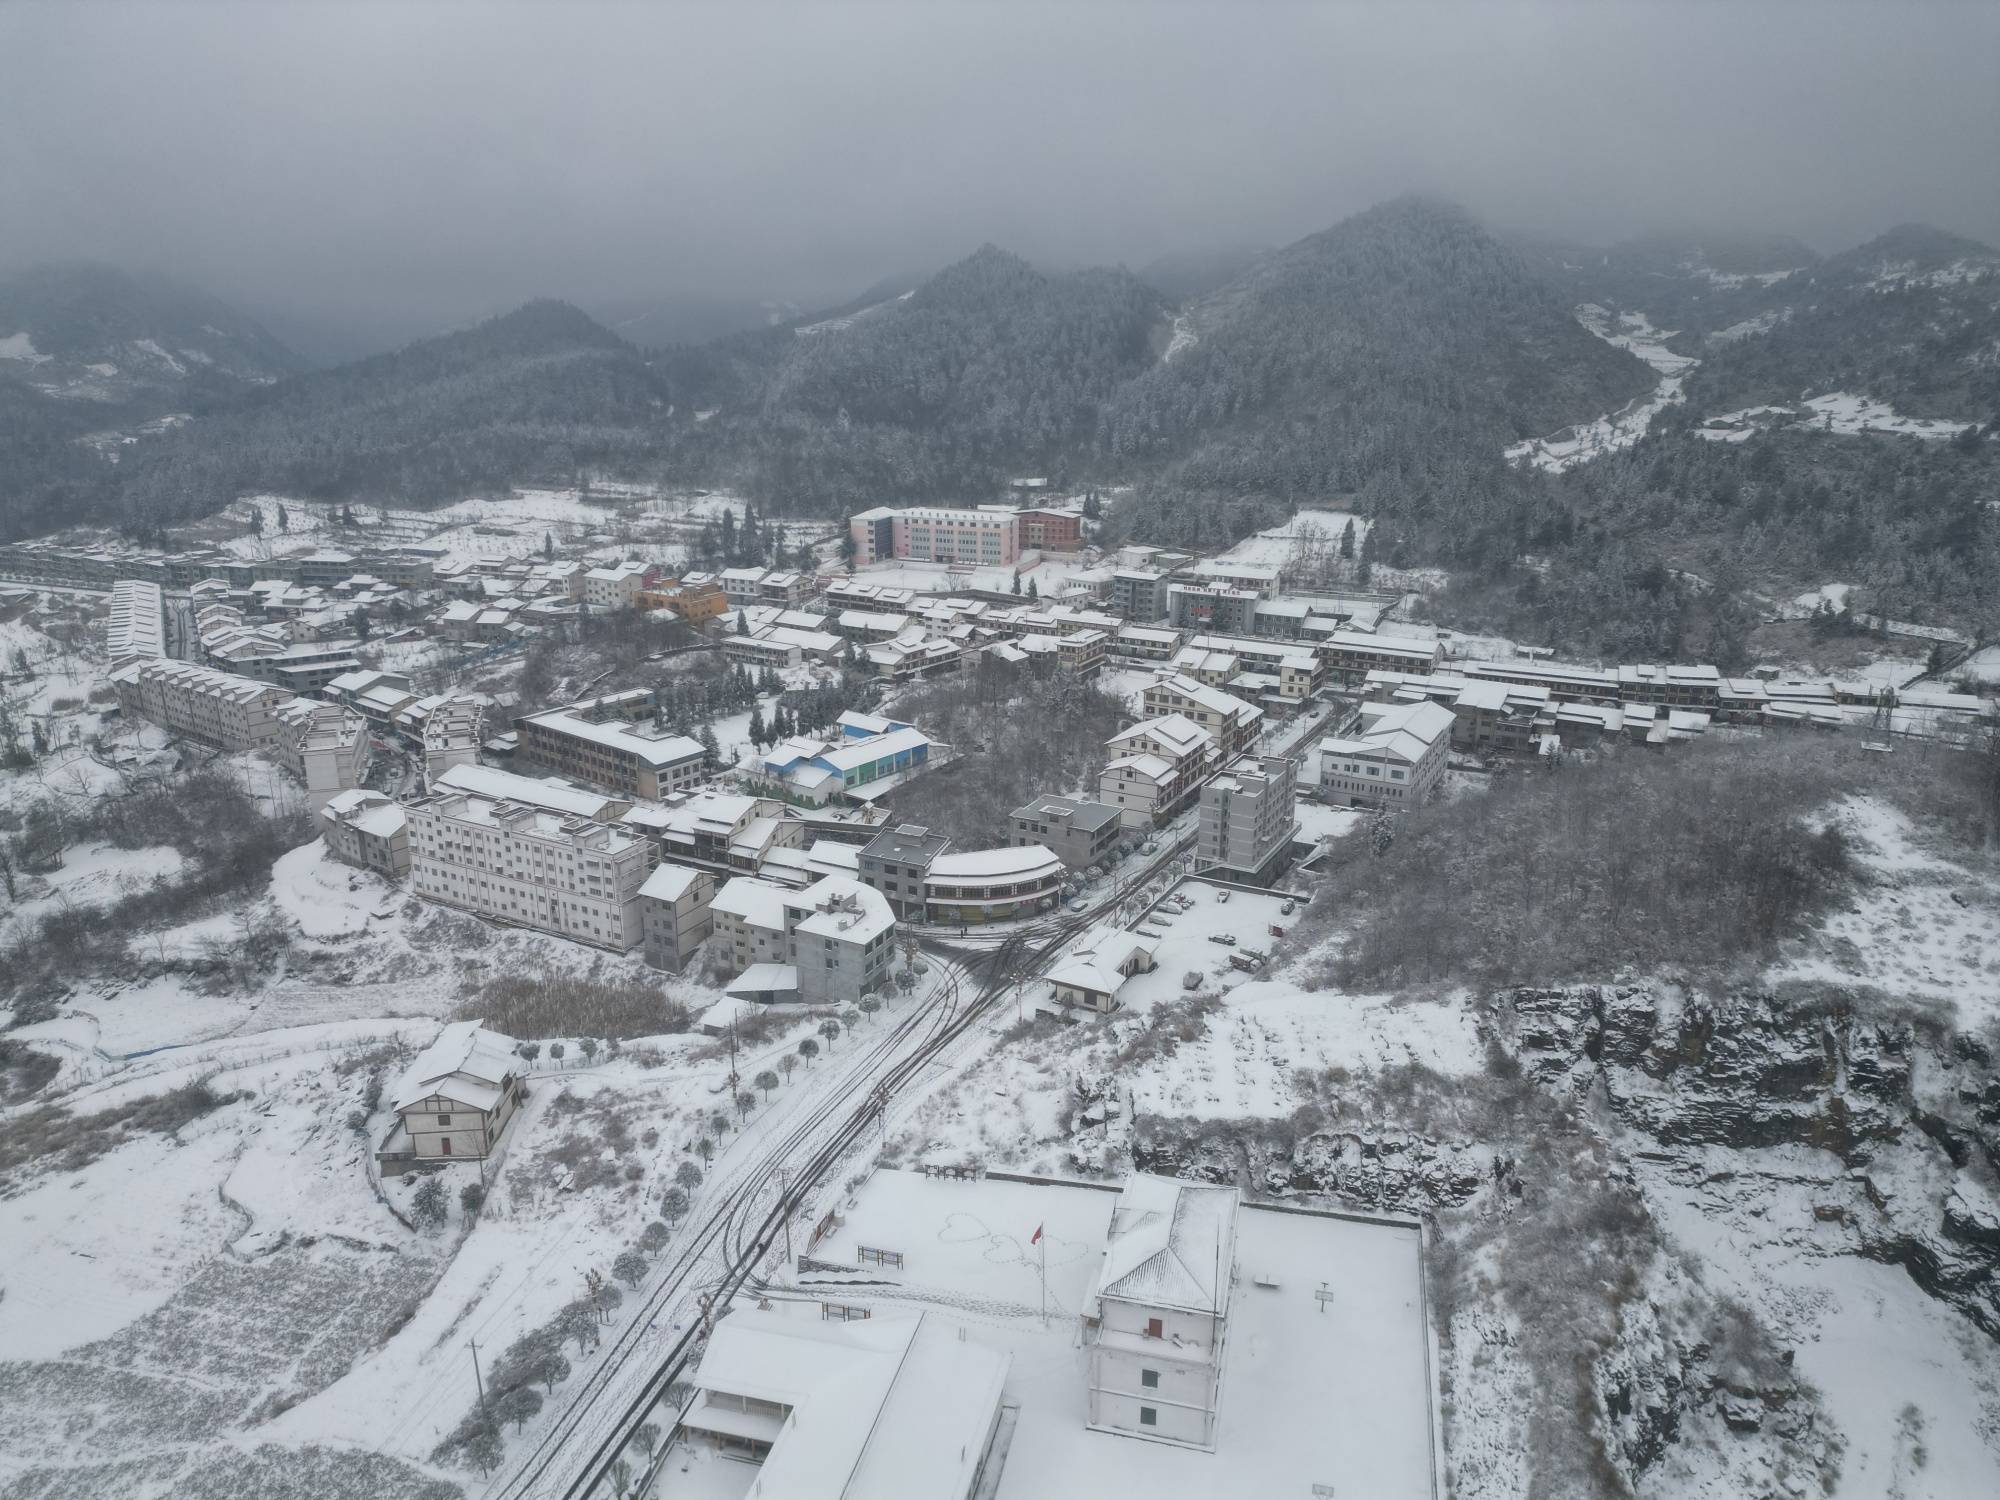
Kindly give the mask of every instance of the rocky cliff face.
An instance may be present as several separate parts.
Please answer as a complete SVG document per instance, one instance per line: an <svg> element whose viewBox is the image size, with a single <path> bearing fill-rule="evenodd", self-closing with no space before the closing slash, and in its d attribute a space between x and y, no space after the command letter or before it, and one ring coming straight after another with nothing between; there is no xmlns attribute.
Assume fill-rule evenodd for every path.
<svg viewBox="0 0 2000 1500"><path fill-rule="evenodd" d="M2000 1205L1985 1183L2000 1166L2000 1070L1985 1043L1923 1019L1881 1019L1854 998L1815 990L1741 991L1716 1000L1653 986L1522 988L1502 997L1494 1016L1496 1030L1543 1086L1578 1092L1601 1086L1614 1116L1670 1152L1710 1146L1746 1149L1804 1145L1838 1157L1855 1192L1828 1199L1815 1213L1849 1234L1858 1253L1906 1268L1924 1289L2000 1339Z"/></svg>

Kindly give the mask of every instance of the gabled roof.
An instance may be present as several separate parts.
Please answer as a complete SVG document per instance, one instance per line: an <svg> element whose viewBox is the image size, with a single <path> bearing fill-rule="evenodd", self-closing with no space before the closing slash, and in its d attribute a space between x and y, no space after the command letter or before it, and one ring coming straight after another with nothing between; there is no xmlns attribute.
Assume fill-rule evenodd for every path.
<svg viewBox="0 0 2000 1500"><path fill-rule="evenodd" d="M1148 1174L1134 1174L1127 1178L1113 1213L1102 1267L1091 1300L1107 1298L1210 1314L1225 1312L1230 1292L1237 1190L1203 1185Z"/></svg>
<svg viewBox="0 0 2000 1500"><path fill-rule="evenodd" d="M485 1028L474 1020L449 1023L403 1074L393 1097L395 1109L403 1110L427 1097L440 1096L483 1110L490 1110L500 1097L505 1080L517 1074L522 1067L513 1038Z"/></svg>

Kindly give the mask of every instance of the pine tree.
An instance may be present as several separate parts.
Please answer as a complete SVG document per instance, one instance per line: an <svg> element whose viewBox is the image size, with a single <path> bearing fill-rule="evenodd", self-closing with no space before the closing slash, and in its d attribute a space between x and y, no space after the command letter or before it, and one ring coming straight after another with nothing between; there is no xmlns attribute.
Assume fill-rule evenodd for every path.
<svg viewBox="0 0 2000 1500"><path fill-rule="evenodd" d="M276 517L278 530L282 533L289 530L289 519L286 507L281 501L276 507Z"/></svg>
<svg viewBox="0 0 2000 1500"><path fill-rule="evenodd" d="M1343 528L1339 546L1339 556L1344 561L1353 561L1355 554L1355 522L1350 518Z"/></svg>
<svg viewBox="0 0 2000 1500"><path fill-rule="evenodd" d="M249 510L249 524L252 534L261 536L264 528L263 512L260 507L252 505Z"/></svg>
<svg viewBox="0 0 2000 1500"><path fill-rule="evenodd" d="M769 743L768 730L760 705L752 707L748 728L748 736L752 745L761 750Z"/></svg>
<svg viewBox="0 0 2000 1500"><path fill-rule="evenodd" d="M710 769L716 769L720 764L720 746L712 727L704 723L697 738L703 751L705 765Z"/></svg>
<svg viewBox="0 0 2000 1500"><path fill-rule="evenodd" d="M555 554L552 532L545 532L543 551L544 558L552 560Z"/></svg>
<svg viewBox="0 0 2000 1500"><path fill-rule="evenodd" d="M1017 571L1012 577L1011 590L1012 595L1019 596L1023 593L1020 575Z"/></svg>
<svg viewBox="0 0 2000 1500"><path fill-rule="evenodd" d="M1027 597L1032 601L1038 601L1040 596L1039 593L1038 582L1031 578L1028 585Z"/></svg>

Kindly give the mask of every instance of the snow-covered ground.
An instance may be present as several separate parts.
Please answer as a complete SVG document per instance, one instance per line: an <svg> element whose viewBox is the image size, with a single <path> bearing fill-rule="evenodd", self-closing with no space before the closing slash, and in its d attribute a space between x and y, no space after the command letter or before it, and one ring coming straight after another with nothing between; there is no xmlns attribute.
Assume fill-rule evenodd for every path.
<svg viewBox="0 0 2000 1500"><path fill-rule="evenodd" d="M1954 677L1965 677L1976 683L1988 687L2000 686L2000 646L1987 646L1974 653L1952 671Z"/></svg>
<svg viewBox="0 0 2000 1500"><path fill-rule="evenodd" d="M1012 566L961 568L906 560L860 565L853 574L854 582L940 594L973 589L991 592L1010 592L1017 574ZM1056 602L1072 582L1084 576L1105 571L1103 565L1090 565L1080 558L1044 554L1039 562L1022 570L1019 575L1024 592L1032 579L1042 602Z"/></svg>
<svg viewBox="0 0 2000 1500"><path fill-rule="evenodd" d="M1966 430L1970 423L1902 415L1886 403L1862 395L1838 391L1809 398L1791 405L1760 405L1710 416L1695 432L1709 441L1742 442L1762 431L1782 426L1840 434L1881 433L1937 440L1954 437Z"/></svg>
<svg viewBox="0 0 2000 1500"><path fill-rule="evenodd" d="M1969 1033L2000 1019L2000 905L1991 886L1972 870L1925 844L1906 815L1873 798L1848 798L1832 816L1853 841L1869 880L1849 908L1831 913L1811 941L1773 967L1769 978L1814 980L1841 987L1861 983L1938 1007Z"/></svg>
<svg viewBox="0 0 2000 1500"><path fill-rule="evenodd" d="M808 1274L800 1277L801 1315L815 1317L822 1294L882 1311L939 1309L1012 1359L1003 1399L1021 1410L997 1491L998 1500L1124 1495L1216 1497L1311 1494L1316 1483L1353 1496L1422 1496L1431 1488L1430 1392L1418 1236L1415 1228L1247 1208L1237 1217L1237 1265L1213 1454L1085 1428L1088 1358L1076 1320L1099 1271L1114 1195L1084 1186L938 1180L906 1171L878 1171L844 1208L841 1228L812 1251L818 1261L849 1262L858 1244L900 1250L908 1257L901 1272L875 1273L869 1286ZM1046 1246L1048 1322L1042 1323L1042 1247L1028 1244L1038 1225ZM1323 1285L1335 1291L1323 1307L1313 1293Z"/></svg>
<svg viewBox="0 0 2000 1500"><path fill-rule="evenodd" d="M2000 1422L2000 1374L1988 1340L1947 1307L1927 1296L1904 1269L1829 1249L1827 1225L1814 1208L1842 1203L1860 1191L1836 1156L1797 1148L1714 1152L1708 1173L1676 1171L1641 1155L1635 1159L1648 1202L1679 1246L1698 1254L1711 1287L1751 1307L1794 1353L1799 1372L1821 1390L1832 1428L1845 1442L1838 1496L1950 1499L1994 1494L1999 1475L1992 1443Z"/></svg>
<svg viewBox="0 0 2000 1500"><path fill-rule="evenodd" d="M1667 349L1665 341L1676 334L1654 328L1643 313L1625 312L1616 317L1598 304L1585 303L1576 310L1578 321L1591 333L1647 362L1662 377L1654 390L1593 421L1568 427L1545 437L1525 439L1506 448L1502 456L1512 462L1526 462L1550 472L1560 472L1605 454L1631 446L1644 436L1653 418L1670 406L1684 402L1683 379L1700 361Z"/></svg>
<svg viewBox="0 0 2000 1500"><path fill-rule="evenodd" d="M1368 519L1349 511L1322 508L1307 508L1297 511L1286 524L1265 530L1241 541L1219 555L1218 561L1272 567L1294 572L1317 565L1330 565L1338 559L1341 540L1347 527L1353 526L1356 555L1372 524Z"/></svg>

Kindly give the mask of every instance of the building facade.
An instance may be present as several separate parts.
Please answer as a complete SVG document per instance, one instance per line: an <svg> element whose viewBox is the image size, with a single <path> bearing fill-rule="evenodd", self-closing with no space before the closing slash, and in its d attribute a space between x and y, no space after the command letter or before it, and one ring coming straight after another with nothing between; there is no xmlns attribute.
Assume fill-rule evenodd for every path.
<svg viewBox="0 0 2000 1500"><path fill-rule="evenodd" d="M455 792L420 796L407 803L413 894L505 923L527 927L616 952L628 952L644 939L638 893L657 862L652 843L607 825L518 803Z"/></svg>
<svg viewBox="0 0 2000 1500"><path fill-rule="evenodd" d="M898 919L922 921L925 915L924 882L933 861L950 848L950 839L921 825L899 824L886 827L859 851L857 867L860 880L883 896Z"/></svg>
<svg viewBox="0 0 2000 1500"><path fill-rule="evenodd" d="M933 859L925 879L925 902L929 921L942 925L970 925L1029 916L1054 906L1066 875L1063 864L1052 851L1038 844L959 853L943 853Z"/></svg>
<svg viewBox="0 0 2000 1500"><path fill-rule="evenodd" d="M379 793L356 788L337 793L318 810L322 834L330 854L348 864L375 872L391 880L400 880L409 873L410 859L406 815L402 807Z"/></svg>
<svg viewBox="0 0 2000 1500"><path fill-rule="evenodd" d="M1100 864L1118 845L1122 830L1121 810L1110 803L1044 795L1011 813L1010 843L1017 846L1039 844L1051 850L1072 871Z"/></svg>
<svg viewBox="0 0 2000 1500"><path fill-rule="evenodd" d="M639 907L646 962L652 967L677 973L684 969L695 950L712 932L711 906L716 892L716 878L709 872L675 864L662 864L655 868L639 888Z"/></svg>
<svg viewBox="0 0 2000 1500"><path fill-rule="evenodd" d="M670 733L648 721L634 722L619 708L598 715L589 704L524 717L516 721L520 756L563 776L620 792L628 797L655 800L696 785L707 773L702 745L689 736Z"/></svg>
<svg viewBox="0 0 2000 1500"><path fill-rule="evenodd" d="M1211 1448L1214 1444L1235 1262L1236 1190L1135 1173L1126 1180L1114 1209L1100 1273L1083 1312L1084 1338L1089 1354L1087 1424L1099 1430Z"/></svg>
<svg viewBox="0 0 2000 1500"><path fill-rule="evenodd" d="M1195 868L1245 885L1268 886L1284 871L1300 829L1296 809L1296 765L1289 757L1244 755L1206 783L1201 790Z"/></svg>
<svg viewBox="0 0 2000 1500"><path fill-rule="evenodd" d="M1446 767L1453 723L1451 710L1426 701L1391 705L1363 704L1357 733L1328 739L1320 745L1320 780L1322 800L1337 806L1406 809L1420 805L1440 785Z"/></svg>

